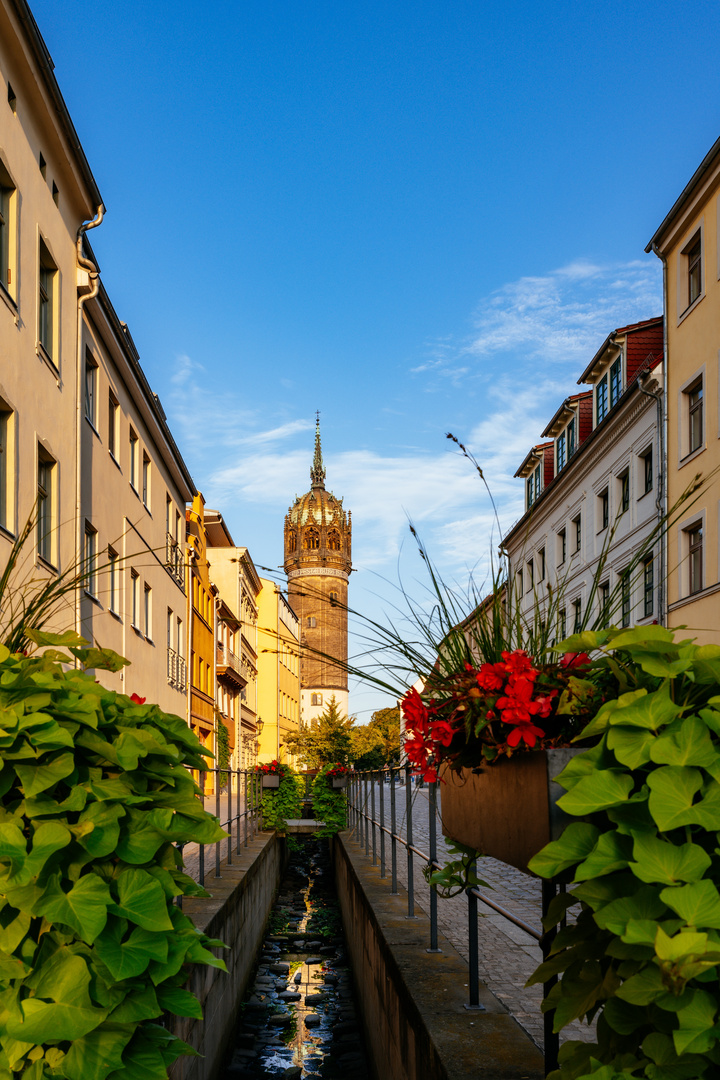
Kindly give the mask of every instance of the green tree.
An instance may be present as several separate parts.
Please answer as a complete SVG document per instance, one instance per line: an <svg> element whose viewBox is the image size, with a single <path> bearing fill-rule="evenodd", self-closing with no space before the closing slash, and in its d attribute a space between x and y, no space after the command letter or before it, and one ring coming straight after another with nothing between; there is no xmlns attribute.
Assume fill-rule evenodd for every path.
<svg viewBox="0 0 720 1080"><path fill-rule="evenodd" d="M351 732L351 758L355 764L355 768L360 770L379 769L385 765L384 740L380 732L370 724L355 727Z"/></svg>
<svg viewBox="0 0 720 1080"><path fill-rule="evenodd" d="M338 762L346 763L350 760L352 747L351 734L354 718L348 718L342 715L337 700L333 694L324 711L313 723L297 733L287 737L286 744L289 752L298 757L301 763L310 768L320 768L326 764Z"/></svg>
<svg viewBox="0 0 720 1080"><path fill-rule="evenodd" d="M373 713L369 725L377 734L382 739L384 764L388 765L399 764L401 756L400 720L400 711L398 707L380 709Z"/></svg>

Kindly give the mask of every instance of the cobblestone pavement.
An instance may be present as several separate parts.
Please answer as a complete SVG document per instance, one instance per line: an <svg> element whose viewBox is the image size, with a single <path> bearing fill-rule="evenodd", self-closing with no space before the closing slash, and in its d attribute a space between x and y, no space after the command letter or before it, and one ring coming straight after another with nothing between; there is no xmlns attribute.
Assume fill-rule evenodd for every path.
<svg viewBox="0 0 720 1080"><path fill-rule="evenodd" d="M536 940L499 914L479 903L479 970L481 979L542 1049L543 1041L542 986L525 987L525 983L542 959L540 947ZM541 884L539 879L491 858L485 858L478 861L478 875L489 887L480 891L539 931L541 927ZM438 898L438 926L467 962L468 958L468 902L464 895L446 899ZM412 829L414 847L429 855L429 801L427 788L413 787ZM413 876L416 904L427 913L429 909L429 888L422 873L423 861L415 855ZM406 790L398 786L396 790L396 834L406 837ZM574 1022L561 1032L561 1041L571 1039L594 1040L594 1028ZM407 887L407 863L405 847L397 845L397 880ZM449 858L437 813L437 839L438 861L442 863ZM386 784L384 790L385 824L390 827L390 785ZM386 872L390 888L390 842L386 836ZM375 784L375 816L379 820L379 784ZM380 833L376 829L376 850L378 863L380 859Z"/></svg>

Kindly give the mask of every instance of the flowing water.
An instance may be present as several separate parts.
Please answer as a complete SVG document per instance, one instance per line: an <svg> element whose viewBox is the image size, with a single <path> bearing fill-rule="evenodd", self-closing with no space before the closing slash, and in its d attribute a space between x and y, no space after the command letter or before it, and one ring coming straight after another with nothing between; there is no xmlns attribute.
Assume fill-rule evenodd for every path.
<svg viewBox="0 0 720 1080"><path fill-rule="evenodd" d="M308 837L297 840L271 916L259 963L241 1008L234 1047L217 1080L261 1080L284 1077L295 1080L307 1077L321 1077L327 1080L363 1080L370 1074L353 997L350 969L347 962L327 840Z"/></svg>

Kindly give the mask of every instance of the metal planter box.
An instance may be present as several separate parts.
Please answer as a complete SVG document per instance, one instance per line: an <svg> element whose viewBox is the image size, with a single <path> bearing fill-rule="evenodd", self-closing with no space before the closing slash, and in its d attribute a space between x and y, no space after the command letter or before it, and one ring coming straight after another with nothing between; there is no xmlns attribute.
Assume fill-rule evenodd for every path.
<svg viewBox="0 0 720 1080"><path fill-rule="evenodd" d="M279 788L280 780L280 776L276 774L262 774L262 788Z"/></svg>
<svg viewBox="0 0 720 1080"><path fill-rule="evenodd" d="M442 825L444 835L526 872L528 862L544 845L560 836L566 826L574 819L563 813L556 801L566 792L555 780L573 756L583 751L573 748L521 753L484 766L478 774L466 768L459 774L445 765L440 772L444 782L440 786Z"/></svg>
<svg viewBox="0 0 720 1080"><path fill-rule="evenodd" d="M347 777L333 777L332 780L332 787L338 789L346 788L348 782Z"/></svg>

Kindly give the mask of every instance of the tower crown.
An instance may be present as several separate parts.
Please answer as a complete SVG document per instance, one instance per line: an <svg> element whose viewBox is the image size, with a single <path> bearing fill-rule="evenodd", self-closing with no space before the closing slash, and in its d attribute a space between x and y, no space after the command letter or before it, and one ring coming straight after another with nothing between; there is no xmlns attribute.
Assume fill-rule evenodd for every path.
<svg viewBox="0 0 720 1080"><path fill-rule="evenodd" d="M319 412L316 415L315 448L313 462L310 473L312 488L324 488L324 483L326 475L326 471L323 464L320 433Z"/></svg>

